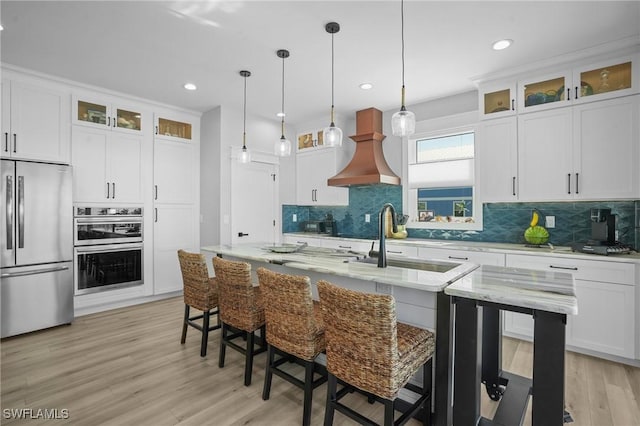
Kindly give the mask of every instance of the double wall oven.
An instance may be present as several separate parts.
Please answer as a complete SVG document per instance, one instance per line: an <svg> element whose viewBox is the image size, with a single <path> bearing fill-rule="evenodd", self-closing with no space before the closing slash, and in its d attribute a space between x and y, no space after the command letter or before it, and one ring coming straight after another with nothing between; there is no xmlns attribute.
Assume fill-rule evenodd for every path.
<svg viewBox="0 0 640 426"><path fill-rule="evenodd" d="M74 270L75 294L77 295L138 285L143 285L143 219L142 208L87 207L77 206L74 209Z"/></svg>

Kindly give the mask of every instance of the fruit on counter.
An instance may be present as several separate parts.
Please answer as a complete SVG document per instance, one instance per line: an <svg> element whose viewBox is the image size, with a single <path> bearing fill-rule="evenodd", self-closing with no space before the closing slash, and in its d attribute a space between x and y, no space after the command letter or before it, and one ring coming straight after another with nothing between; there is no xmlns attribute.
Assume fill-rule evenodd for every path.
<svg viewBox="0 0 640 426"><path fill-rule="evenodd" d="M539 220L539 216L538 212L534 211L533 214L532 219L530 223L530 227L534 227L537 225Z"/></svg>

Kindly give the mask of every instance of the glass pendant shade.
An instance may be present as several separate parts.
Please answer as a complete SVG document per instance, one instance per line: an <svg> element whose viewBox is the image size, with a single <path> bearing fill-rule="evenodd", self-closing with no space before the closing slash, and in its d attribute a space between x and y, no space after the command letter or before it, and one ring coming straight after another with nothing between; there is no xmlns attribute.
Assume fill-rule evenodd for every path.
<svg viewBox="0 0 640 426"><path fill-rule="evenodd" d="M251 154L249 150L245 147L243 147L237 157L238 163L245 164L250 162L251 160Z"/></svg>
<svg viewBox="0 0 640 426"><path fill-rule="evenodd" d="M291 143L283 134L277 143L276 141L275 148L275 155L283 157L288 156L291 154Z"/></svg>
<svg viewBox="0 0 640 426"><path fill-rule="evenodd" d="M393 114L392 119L392 132L394 136L407 136L411 135L415 132L415 128L416 122L414 113L406 110L406 108L402 107L401 110Z"/></svg>
<svg viewBox="0 0 640 426"><path fill-rule="evenodd" d="M335 126L333 121L330 126L324 129L323 138L323 142L325 146L336 146L338 147L342 145L343 133L341 129Z"/></svg>

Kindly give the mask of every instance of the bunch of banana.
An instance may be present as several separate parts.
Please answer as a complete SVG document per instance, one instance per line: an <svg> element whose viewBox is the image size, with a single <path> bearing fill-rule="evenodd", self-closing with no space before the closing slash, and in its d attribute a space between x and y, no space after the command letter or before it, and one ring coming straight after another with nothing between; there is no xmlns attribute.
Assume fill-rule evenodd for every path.
<svg viewBox="0 0 640 426"><path fill-rule="evenodd" d="M549 235L548 231L543 227L538 225L539 217L539 213L533 210L532 219L530 223L530 227L525 231L524 236L526 241L530 244L537 245L544 244L548 241Z"/></svg>

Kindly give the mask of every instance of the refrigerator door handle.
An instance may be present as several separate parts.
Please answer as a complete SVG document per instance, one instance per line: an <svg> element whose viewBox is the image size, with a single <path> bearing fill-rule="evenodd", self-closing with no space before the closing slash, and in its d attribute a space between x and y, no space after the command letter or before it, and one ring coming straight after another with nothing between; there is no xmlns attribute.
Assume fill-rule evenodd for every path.
<svg viewBox="0 0 640 426"><path fill-rule="evenodd" d="M18 202L18 248L24 248L24 200L24 176L18 176L18 186L17 190Z"/></svg>
<svg viewBox="0 0 640 426"><path fill-rule="evenodd" d="M6 246L8 250L13 250L13 220L14 216L13 195L13 176L7 176L6 181L6 222Z"/></svg>
<svg viewBox="0 0 640 426"><path fill-rule="evenodd" d="M4 278L13 277L33 275L45 273L57 272L67 270L70 268L67 266L63 266L61 267L57 267L42 269L10 273L4 273L0 275L0 277Z"/></svg>

